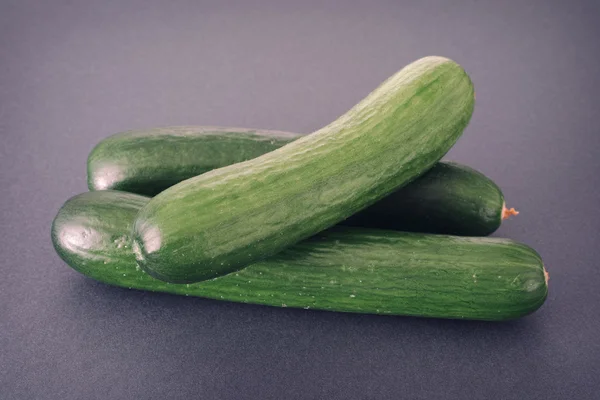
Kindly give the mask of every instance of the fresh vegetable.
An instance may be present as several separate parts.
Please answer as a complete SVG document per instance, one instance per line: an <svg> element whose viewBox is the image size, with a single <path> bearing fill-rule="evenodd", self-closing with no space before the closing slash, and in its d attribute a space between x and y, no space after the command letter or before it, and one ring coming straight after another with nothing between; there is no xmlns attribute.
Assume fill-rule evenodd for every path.
<svg viewBox="0 0 600 400"><path fill-rule="evenodd" d="M211 170L253 158L278 148L302 136L298 134L274 131L205 127L172 127L148 130L125 132L111 136L98 144L88 158L88 178L90 190L115 189L152 196L181 181ZM503 219L515 211L506 209L502 192L494 182L474 169L457 163L440 162L416 180L341 223L347 225L421 232L442 233L470 236L485 236L497 230Z"/></svg>
<svg viewBox="0 0 600 400"><path fill-rule="evenodd" d="M232 274L193 284L171 284L155 279L140 269L131 248L130 233L136 213L149 199L137 195L112 191L100 191L80 194L67 201L60 210L53 223L52 238L57 252L68 265L87 276L107 284L137 289L283 307L299 307L334 311L465 319L502 320L521 317L541 307L547 295L547 277L540 256L528 246L505 239L460 237L408 233L345 227L337 227L295 245L271 258L258 262Z"/></svg>
<svg viewBox="0 0 600 400"><path fill-rule="evenodd" d="M502 191L493 181L477 171L467 166L451 162L440 162L423 175L410 184L386 197L342 222L345 225L420 232L442 233L469 236L486 236L498 229L502 220L517 212L513 209L506 208Z"/></svg>
<svg viewBox="0 0 600 400"><path fill-rule="evenodd" d="M196 282L229 273L265 257L272 255L347 218L408 183L432 167L453 145L469 122L474 106L473 86L465 71L453 61L440 57L426 57L402 69L349 111L328 126L278 149L254 159L215 170L184 181L162 192L151 200L139 213L134 224L133 248L140 266L153 276L165 281L180 283Z"/></svg>
<svg viewBox="0 0 600 400"><path fill-rule="evenodd" d="M181 181L217 168L254 158L284 145L302 135L277 131L214 127L177 126L162 128L122 132L102 140L90 153L87 164L89 190L115 189L152 196Z"/></svg>

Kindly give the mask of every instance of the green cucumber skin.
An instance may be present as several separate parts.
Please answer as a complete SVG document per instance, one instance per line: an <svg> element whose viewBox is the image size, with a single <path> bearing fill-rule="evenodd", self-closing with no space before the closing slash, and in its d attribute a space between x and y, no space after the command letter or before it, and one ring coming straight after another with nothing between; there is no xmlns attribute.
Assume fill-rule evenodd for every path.
<svg viewBox="0 0 600 400"><path fill-rule="evenodd" d="M112 189L152 196L181 181L214 169L250 159L266 153L286 144L304 135L285 132L234 128L192 126L188 127L170 127L140 131L132 131L116 134L100 142L91 153L88 160L88 177L90 190ZM501 223L501 215L504 199L502 192L494 182L476 170L460 164L451 162L440 162L423 175L409 184L340 223L346 225L419 232L474 236L486 236L497 230Z"/></svg>
<svg viewBox="0 0 600 400"><path fill-rule="evenodd" d="M130 234L137 211L150 199L138 195L113 191L100 191L80 194L67 201L57 214L52 227L52 241L59 255L72 268L89 277L107 284L136 289L256 304L346 312L497 321L518 318L537 310L547 297L547 287L542 259L532 248L506 239L461 237L339 227L323 232L272 257L225 276L193 284L172 284L155 279L139 268L130 245Z"/></svg>
<svg viewBox="0 0 600 400"><path fill-rule="evenodd" d="M504 199L501 189L489 178L472 168L453 162L440 162L423 175L405 187L380 200L375 204L361 211L341 223L345 225L418 232L423 232L470 236L486 236L497 230L501 224Z"/></svg>
<svg viewBox="0 0 600 400"><path fill-rule="evenodd" d="M254 159L215 170L179 183L158 194L139 212L134 225L133 248L140 266L155 278L174 283L190 283L211 278L237 270L262 258L272 255L345 219L408 183L429 169L452 147L470 120L474 105L473 85L462 67L450 60L440 57L426 57L402 69L336 121L316 132Z"/></svg>
<svg viewBox="0 0 600 400"><path fill-rule="evenodd" d="M217 168L251 159L276 149L302 136L302 135L279 131L218 127L190 126L175 126L169 127L124 132L113 135L103 140L95 146L88 157L87 165L88 177L88 186L90 190L101 190L112 189L153 196L181 181Z"/></svg>

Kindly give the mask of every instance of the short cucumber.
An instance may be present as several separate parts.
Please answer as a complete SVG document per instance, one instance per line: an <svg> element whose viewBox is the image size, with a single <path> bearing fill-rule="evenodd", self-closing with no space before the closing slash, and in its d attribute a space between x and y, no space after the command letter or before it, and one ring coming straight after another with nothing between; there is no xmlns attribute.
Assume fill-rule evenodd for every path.
<svg viewBox="0 0 600 400"><path fill-rule="evenodd" d="M175 126L170 127L122 132L108 137L96 145L89 155L87 164L89 190L100 190L113 189L153 196L181 181L217 168L254 158L280 147L303 135L279 131L216 127L190 126Z"/></svg>
<svg viewBox="0 0 600 400"><path fill-rule="evenodd" d="M274 254L347 218L408 183L432 167L453 145L469 122L474 106L473 86L466 72L457 63L442 57L426 57L402 69L336 121L316 132L254 159L215 170L184 181L163 191L142 208L135 221L133 247L141 267L155 277L169 282L190 283L226 274Z"/></svg>
<svg viewBox="0 0 600 400"><path fill-rule="evenodd" d="M100 191L80 194L67 201L59 211L52 226L52 240L59 255L72 268L96 280L112 285L161 292L283 307L295 307L348 312L464 319L502 320L520 317L539 309L547 296L547 285L545 271L539 255L529 247L506 239L460 237L341 227L323 232L272 257L225 276L193 284L169 284L151 277L138 267L130 245L130 233L136 213L149 199L137 195L113 191Z"/></svg>
<svg viewBox="0 0 600 400"><path fill-rule="evenodd" d="M303 136L299 134L274 131L191 126L187 127L172 127L124 132L109 137L98 144L88 158L88 179L90 190L114 189L152 196L181 181L211 170L253 158L273 150ZM497 230L508 210L504 206L504 197L499 187L491 180L476 170L457 163L440 162L416 180L341 223L349 225L420 232L441 233L470 236L485 236Z"/></svg>

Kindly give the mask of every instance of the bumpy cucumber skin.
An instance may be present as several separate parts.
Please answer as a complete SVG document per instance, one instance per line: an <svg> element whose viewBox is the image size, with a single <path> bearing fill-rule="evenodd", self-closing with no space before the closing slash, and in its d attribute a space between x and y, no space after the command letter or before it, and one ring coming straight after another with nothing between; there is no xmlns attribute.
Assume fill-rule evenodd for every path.
<svg viewBox="0 0 600 400"><path fill-rule="evenodd" d="M175 126L153 129L122 132L111 136L98 143L91 152L87 160L88 186L90 190L101 190L112 189L152 196L181 181L217 168L252 159L282 146L303 135L278 131L235 128L192 126Z"/></svg>
<svg viewBox="0 0 600 400"><path fill-rule="evenodd" d="M153 276L165 281L180 283L196 282L232 272L260 259L274 254L345 219L408 183L432 167L454 144L469 122L474 106L473 86L466 72L453 61L440 57L427 57L411 64L390 78L358 104L331 124L314 133L255 159L218 169L184 181L162 192L151 200L139 213L134 225L134 251L141 267Z"/></svg>
<svg viewBox="0 0 600 400"><path fill-rule="evenodd" d="M458 237L339 227L323 232L272 257L225 276L193 284L172 284L155 279L140 269L130 246L130 233L136 213L149 199L137 195L112 191L82 193L67 201L60 210L53 223L52 237L55 248L63 260L74 269L91 278L112 285L136 289L282 307L290 307L360 313L499 321L521 317L538 309L547 297L547 285L541 258L532 248L507 239Z"/></svg>
<svg viewBox="0 0 600 400"><path fill-rule="evenodd" d="M504 201L503 193L494 182L481 173L467 166L452 162L440 162L423 175L405 187L393 193L342 222L344 225L419 232L426 232L468 236L486 236L497 230L501 224Z"/></svg>

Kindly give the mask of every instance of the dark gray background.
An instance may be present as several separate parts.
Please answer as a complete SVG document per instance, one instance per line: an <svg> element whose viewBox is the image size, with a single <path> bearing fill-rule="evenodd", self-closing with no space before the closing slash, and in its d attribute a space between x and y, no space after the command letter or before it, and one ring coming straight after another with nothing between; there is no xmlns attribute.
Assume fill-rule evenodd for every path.
<svg viewBox="0 0 600 400"><path fill-rule="evenodd" d="M0 399L380 399L384 398L589 399L600 397L600 325L599 176L600 3L596 1L464 1L344 2L266 1L211 4L199 1L17 1L0 1ZM85 190L86 153L103 137L122 130L179 124L220 125L311 132L336 118L404 65L424 55L445 55L463 64L475 83L478 103L471 124L448 158L472 165L494 179L521 214L504 225L496 234L525 242L541 252L551 276L549 298L538 313L506 324L354 315L244 305L111 288L85 278L68 268L53 251L49 231L55 213L67 198Z"/></svg>

